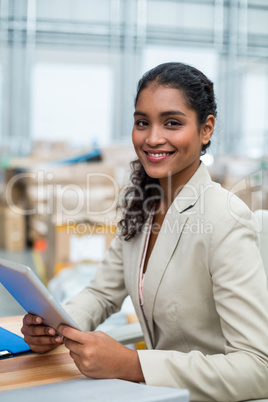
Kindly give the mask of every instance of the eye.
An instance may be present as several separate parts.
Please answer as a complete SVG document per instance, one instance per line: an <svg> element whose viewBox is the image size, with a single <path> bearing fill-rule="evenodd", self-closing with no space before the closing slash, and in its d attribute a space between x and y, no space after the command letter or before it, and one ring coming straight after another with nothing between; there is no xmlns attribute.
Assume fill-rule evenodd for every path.
<svg viewBox="0 0 268 402"><path fill-rule="evenodd" d="M182 123L176 120L169 120L166 124L166 126L171 127L182 126Z"/></svg>
<svg viewBox="0 0 268 402"><path fill-rule="evenodd" d="M138 120L136 121L135 122L135 126L141 128L142 128L149 125L148 124L146 121L142 120Z"/></svg>

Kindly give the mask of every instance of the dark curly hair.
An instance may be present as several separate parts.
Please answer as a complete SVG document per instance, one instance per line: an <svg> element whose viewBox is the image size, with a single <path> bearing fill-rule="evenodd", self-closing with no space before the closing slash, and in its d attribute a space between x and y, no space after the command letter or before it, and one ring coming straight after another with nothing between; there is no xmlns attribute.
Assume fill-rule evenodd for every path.
<svg viewBox="0 0 268 402"><path fill-rule="evenodd" d="M195 111L197 115L197 120L199 128L204 123L209 115L217 116L217 109L213 87L213 83L200 71L192 66L176 62L171 62L158 65L144 74L138 83L135 101L135 107L140 93L151 84L178 89L183 93L187 107ZM118 225L120 233L124 238L124 240L128 241L141 232L143 226L147 220L151 211L156 207L162 195L159 180L149 177L138 158L138 160L131 162L132 173L130 179L132 184L126 189L122 203L123 216ZM210 141L202 146L201 156L205 154L207 149L210 145Z"/></svg>

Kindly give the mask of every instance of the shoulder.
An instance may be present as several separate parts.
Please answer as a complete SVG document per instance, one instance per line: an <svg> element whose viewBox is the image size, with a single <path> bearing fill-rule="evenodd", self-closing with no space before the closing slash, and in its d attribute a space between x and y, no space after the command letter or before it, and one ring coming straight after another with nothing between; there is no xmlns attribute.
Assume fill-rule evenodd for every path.
<svg viewBox="0 0 268 402"><path fill-rule="evenodd" d="M241 225L253 231L258 231L258 224L255 215L243 201L233 193L225 189L218 183L211 181L204 188L199 200L199 207L203 205L203 211L207 219L211 220L216 223L220 221L226 225L238 226Z"/></svg>

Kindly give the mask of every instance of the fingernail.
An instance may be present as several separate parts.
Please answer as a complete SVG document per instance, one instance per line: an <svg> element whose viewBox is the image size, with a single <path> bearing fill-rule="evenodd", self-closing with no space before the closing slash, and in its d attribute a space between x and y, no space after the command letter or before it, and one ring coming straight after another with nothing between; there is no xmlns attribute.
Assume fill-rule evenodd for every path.
<svg viewBox="0 0 268 402"><path fill-rule="evenodd" d="M63 341L63 337L61 336L59 336L55 338L55 341L58 343L62 343Z"/></svg>
<svg viewBox="0 0 268 402"><path fill-rule="evenodd" d="M42 323L42 319L40 317L36 317L35 320L35 322L39 324Z"/></svg>
<svg viewBox="0 0 268 402"><path fill-rule="evenodd" d="M48 333L53 336L55 335L55 330L53 329L49 329Z"/></svg>

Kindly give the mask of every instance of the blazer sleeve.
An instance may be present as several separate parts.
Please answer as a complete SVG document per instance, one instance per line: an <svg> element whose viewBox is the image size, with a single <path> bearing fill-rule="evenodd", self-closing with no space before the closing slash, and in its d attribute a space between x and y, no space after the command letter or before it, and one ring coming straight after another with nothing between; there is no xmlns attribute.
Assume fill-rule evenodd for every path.
<svg viewBox="0 0 268 402"><path fill-rule="evenodd" d="M268 295L265 275L258 247L258 237L256 223L253 217L249 218L249 211L239 207L239 215L240 219L236 219L229 214L221 215L215 225L215 233L211 236L209 249L208 264L212 282L215 305L220 318L221 326L225 341L224 354L206 355L196 350L186 353L175 351L146 350L138 352L141 365L146 383L150 385L156 385L186 388L190 391L191 401L237 401L262 398L268 397Z"/></svg>
<svg viewBox="0 0 268 402"><path fill-rule="evenodd" d="M64 308L80 327L84 331L93 330L101 323L112 314L119 311L124 300L127 295L124 281L124 277L122 255L122 240L118 235L113 240L109 248L103 261L99 266L95 277L86 288L73 298L67 302Z"/></svg>

